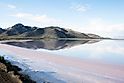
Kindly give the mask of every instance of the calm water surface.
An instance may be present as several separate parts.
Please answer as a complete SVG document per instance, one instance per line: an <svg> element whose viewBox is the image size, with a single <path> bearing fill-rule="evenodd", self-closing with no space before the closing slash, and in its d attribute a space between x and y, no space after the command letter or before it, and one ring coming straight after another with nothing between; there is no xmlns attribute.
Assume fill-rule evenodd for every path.
<svg viewBox="0 0 124 83"><path fill-rule="evenodd" d="M38 82L36 83L43 83L45 79L49 82L54 83L124 83L124 71L123 73L124 65L124 41L122 40L74 40L27 40L23 41L19 40L19 41L12 40L10 41L3 41L1 42L3 46L7 44L8 46L4 46L7 47L5 49L0 48L0 54L6 55L8 56L4 56L13 63L18 65L19 67L23 69L23 72L29 75L34 80ZM80 64L84 65L79 65L77 60L76 66L72 61L72 59L68 61L66 58L62 59L61 63L60 64L55 62L50 59L44 59L42 55L43 52L47 52L51 54L48 56L53 56L54 58L54 55L60 56L64 56L73 57L80 61L81 60ZM17 49L22 51L20 52L13 52L13 50L11 46L16 46L16 48ZM93 61L92 65L91 63L86 63L87 65L84 64L85 61L86 59L88 62ZM10 51L6 49L7 48L10 48L12 54L6 54ZM37 54L31 55L32 50L34 54L36 52L37 52L41 54ZM63 60L67 61L68 64L64 64ZM99 64L94 65L95 60ZM27 48L26 49L22 49L18 48L17 47ZM100 62L108 64L107 65L101 64L102 63ZM60 59L61 61L60 57L54 60ZM115 65L116 63L116 67L110 65ZM31 50L26 50L29 49Z"/></svg>
<svg viewBox="0 0 124 83"><path fill-rule="evenodd" d="M106 63L115 64L124 64L124 41L122 40L101 40L103 41L97 40L79 40L81 41L72 40L74 41L70 40L32 40L28 41L16 41L4 42L4 44L7 44L21 47L31 49L33 49L37 51L42 51L49 52L53 54L56 54L61 56L65 56L74 57L82 59L89 60L101 61Z"/></svg>
<svg viewBox="0 0 124 83"><path fill-rule="evenodd" d="M124 64L124 41L117 41L107 40L105 41L106 40L98 42L97 43L89 44L84 44L75 46L71 48L69 48L58 50L53 51L45 50L43 51L48 51L52 53L58 54L59 55L63 55L75 57L88 60L93 60L97 61L95 60L101 61L106 63L119 64ZM42 50L41 48L40 50Z"/></svg>

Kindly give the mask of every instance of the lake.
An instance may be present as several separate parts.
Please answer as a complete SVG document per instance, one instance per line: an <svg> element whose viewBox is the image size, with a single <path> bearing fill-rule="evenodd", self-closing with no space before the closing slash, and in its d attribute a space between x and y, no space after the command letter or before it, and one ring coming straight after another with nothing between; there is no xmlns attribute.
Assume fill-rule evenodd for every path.
<svg viewBox="0 0 124 83"><path fill-rule="evenodd" d="M122 40L97 40L93 39L95 40L21 40L17 41L17 40L6 41L2 41L0 45L0 51L2 55L8 59L14 64L16 64L22 68L24 68L22 72L26 73L39 83L42 83L43 80L47 80L48 82L59 83L109 83L124 83L124 70L123 72L124 66L124 41ZM20 52L18 52L14 51L14 49L18 51ZM44 55L45 53L45 56L41 56L42 54Z"/></svg>

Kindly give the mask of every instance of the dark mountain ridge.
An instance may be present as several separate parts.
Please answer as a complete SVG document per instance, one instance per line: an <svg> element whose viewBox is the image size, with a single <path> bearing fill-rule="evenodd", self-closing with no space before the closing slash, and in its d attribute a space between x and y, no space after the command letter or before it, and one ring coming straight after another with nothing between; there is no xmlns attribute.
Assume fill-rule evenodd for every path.
<svg viewBox="0 0 124 83"><path fill-rule="evenodd" d="M94 34L87 34L79 32L74 31L70 29L66 29L58 27L53 26L42 28L27 26L24 25L20 23L19 23L17 24L16 24L13 26L9 28L5 29L0 28L0 35L3 36L10 36L25 37L33 37L48 38L96 38L98 39L103 38L99 36Z"/></svg>
<svg viewBox="0 0 124 83"><path fill-rule="evenodd" d="M0 34L1 34L7 30L0 28Z"/></svg>

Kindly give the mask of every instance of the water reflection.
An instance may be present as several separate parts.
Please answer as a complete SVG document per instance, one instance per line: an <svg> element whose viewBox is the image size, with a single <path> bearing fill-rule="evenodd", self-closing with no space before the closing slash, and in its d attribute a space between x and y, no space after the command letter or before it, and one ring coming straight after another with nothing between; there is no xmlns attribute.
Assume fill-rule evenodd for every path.
<svg viewBox="0 0 124 83"><path fill-rule="evenodd" d="M70 48L77 45L86 44L91 44L101 41L99 40L62 40L51 39L47 40L37 40L23 41L18 40L20 41L15 40L17 41L11 41L3 42L1 43L6 44L22 47L32 49L42 49L53 50L57 50L66 48Z"/></svg>

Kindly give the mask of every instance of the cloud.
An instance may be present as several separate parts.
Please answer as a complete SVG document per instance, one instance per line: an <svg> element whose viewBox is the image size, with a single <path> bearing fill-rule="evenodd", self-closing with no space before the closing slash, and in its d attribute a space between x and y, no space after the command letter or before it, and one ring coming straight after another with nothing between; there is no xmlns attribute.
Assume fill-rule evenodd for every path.
<svg viewBox="0 0 124 83"><path fill-rule="evenodd" d="M19 18L23 18L21 19L25 18L26 19L33 16L32 14L26 13L18 13L11 15L11 16Z"/></svg>
<svg viewBox="0 0 124 83"><path fill-rule="evenodd" d="M8 4L7 7L11 9L15 9L17 7L14 5Z"/></svg>
<svg viewBox="0 0 124 83"><path fill-rule="evenodd" d="M41 23L55 23L59 21L59 20L54 19L56 18L52 18L46 15L36 15L28 13L17 13L13 15L11 15L11 16L21 19L28 20Z"/></svg>
<svg viewBox="0 0 124 83"><path fill-rule="evenodd" d="M89 8L89 7L86 3L86 5L77 4L75 5L73 4L70 8L76 11L81 12L86 12Z"/></svg>
<svg viewBox="0 0 124 83"><path fill-rule="evenodd" d="M91 18L83 28L79 28L79 31L82 31L88 33L94 33L102 36L109 37L113 37L118 38L116 37L124 38L124 35L121 33L124 33L124 23L120 23L110 24L106 22L104 22L106 21L101 18L93 18L92 20Z"/></svg>

